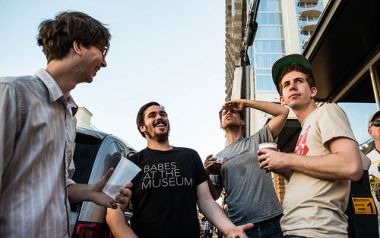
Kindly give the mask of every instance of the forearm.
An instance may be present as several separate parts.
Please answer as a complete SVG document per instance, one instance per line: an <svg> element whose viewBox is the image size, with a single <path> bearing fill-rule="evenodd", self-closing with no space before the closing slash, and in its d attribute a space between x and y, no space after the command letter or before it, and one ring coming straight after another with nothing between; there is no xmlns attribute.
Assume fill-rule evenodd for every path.
<svg viewBox="0 0 380 238"><path fill-rule="evenodd" d="M279 116L287 117L289 110L288 108L281 105L282 104L277 104L272 102L268 102L255 100L251 100L245 99L244 102L244 106L247 107L256 109L264 112L274 116L274 117Z"/></svg>
<svg viewBox="0 0 380 238"><path fill-rule="evenodd" d="M123 210L118 208L119 209L107 209L106 220L107 223L112 233L115 238L133 238L137 237L136 235L130 227L126 224Z"/></svg>
<svg viewBox="0 0 380 238"><path fill-rule="evenodd" d="M245 100L245 103L244 103L246 107L254 108L269 114L273 116L271 120L269 121L268 125L271 132L274 137L278 136L282 130L285 124L286 120L288 116L289 110L288 108L276 103L260 101L249 100Z"/></svg>
<svg viewBox="0 0 380 238"><path fill-rule="evenodd" d="M227 234L229 230L233 229L235 226L227 217L222 209L215 201L211 199L211 201L208 200L204 201L198 201L198 205L203 214L205 215L207 219L221 231L225 234Z"/></svg>
<svg viewBox="0 0 380 238"><path fill-rule="evenodd" d="M91 199L91 185L87 184L72 184L67 187L68 191L68 195L70 202L74 203L84 201L90 201Z"/></svg>
<svg viewBox="0 0 380 238"><path fill-rule="evenodd" d="M345 159L341 156L337 154L331 154L320 156L301 156L294 154L288 154L287 157L288 168L308 175L314 177L321 179L332 180L339 180L343 179L352 180L356 180L360 179L362 170L356 163L345 161Z"/></svg>

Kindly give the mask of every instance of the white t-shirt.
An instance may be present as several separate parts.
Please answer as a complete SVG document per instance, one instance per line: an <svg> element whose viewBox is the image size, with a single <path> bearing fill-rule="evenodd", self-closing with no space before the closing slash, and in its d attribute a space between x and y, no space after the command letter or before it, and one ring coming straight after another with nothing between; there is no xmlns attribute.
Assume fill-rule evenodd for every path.
<svg viewBox="0 0 380 238"><path fill-rule="evenodd" d="M325 180L317 178L295 171L294 171L286 188L284 203L284 215L281 221L281 225L284 235L296 235L308 237L329 238L347 238L347 217L345 213L348 203L350 188L350 180ZM355 140L347 117L343 110L335 104L326 104L314 110L314 111L307 116L302 126L302 130L298 139L295 151L296 154L309 156L326 155L331 153L326 143L332 139L338 137L343 137Z"/></svg>
<svg viewBox="0 0 380 238"><path fill-rule="evenodd" d="M380 173L378 169L378 166L380 162L380 153L375 149L374 148L371 152L366 155L371 160L371 164L369 169L368 171L369 175L371 175L375 176L380 179Z"/></svg>

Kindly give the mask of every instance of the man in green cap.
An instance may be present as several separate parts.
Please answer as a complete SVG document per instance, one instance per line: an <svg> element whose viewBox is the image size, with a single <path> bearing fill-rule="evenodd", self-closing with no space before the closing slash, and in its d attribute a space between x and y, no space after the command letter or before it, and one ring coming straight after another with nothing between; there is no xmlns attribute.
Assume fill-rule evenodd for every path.
<svg viewBox="0 0 380 238"><path fill-rule="evenodd" d="M284 215L281 220L281 227L285 237L295 237L344 238L348 237L347 230L348 223L345 213L348 203L350 188L350 180L356 181L361 178L363 169L359 150L347 117L343 110L333 103L326 103L319 107L314 103L317 93L311 65L303 55L293 54L282 57L274 63L272 70L273 79L279 93L281 102L291 108L302 125L302 129L295 148L295 152L290 154L264 149L258 151L260 167L268 166L269 170L284 175L289 182L287 186L284 201Z"/></svg>

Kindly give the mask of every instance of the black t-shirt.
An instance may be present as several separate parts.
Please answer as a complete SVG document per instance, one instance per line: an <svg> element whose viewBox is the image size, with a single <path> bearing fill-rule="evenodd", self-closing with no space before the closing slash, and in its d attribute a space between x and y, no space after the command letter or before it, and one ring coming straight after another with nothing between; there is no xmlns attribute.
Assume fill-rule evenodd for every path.
<svg viewBox="0 0 380 238"><path fill-rule="evenodd" d="M132 197L133 215L131 222L132 228L138 237L142 238L155 237L180 237L199 238L199 223L197 215L197 186L208 179L204 169L202 162L197 152L191 149L185 148L175 147L171 150L167 151L159 151L146 148L133 156L129 159L137 164L142 170L133 181Z"/></svg>

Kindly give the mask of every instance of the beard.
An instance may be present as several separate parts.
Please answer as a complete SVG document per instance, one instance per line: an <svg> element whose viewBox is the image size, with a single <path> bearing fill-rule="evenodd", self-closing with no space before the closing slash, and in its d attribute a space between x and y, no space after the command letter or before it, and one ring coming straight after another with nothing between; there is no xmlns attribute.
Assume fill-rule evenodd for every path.
<svg viewBox="0 0 380 238"><path fill-rule="evenodd" d="M168 140L169 132L168 130L167 133L157 135L157 137L156 137L158 142L160 143L164 142Z"/></svg>
<svg viewBox="0 0 380 238"><path fill-rule="evenodd" d="M227 129L231 131L238 131L242 129L243 127L242 125L232 124L225 126L224 129Z"/></svg>
<svg viewBox="0 0 380 238"><path fill-rule="evenodd" d="M150 139L155 139L159 142L161 143L166 141L168 140L169 132L169 127L168 130L166 132L158 133L153 132L153 133L146 132L146 136Z"/></svg>
<svg viewBox="0 0 380 238"><path fill-rule="evenodd" d="M146 136L150 139L155 139L159 142L161 143L167 141L168 139L169 134L170 130L170 124L163 120L157 120L157 122L153 123L153 125L154 129L157 125L161 123L167 126L167 130L164 132L159 131L157 134L154 130L152 131L147 131L145 132Z"/></svg>

